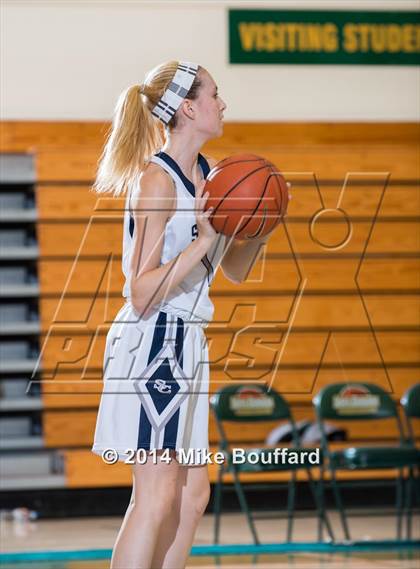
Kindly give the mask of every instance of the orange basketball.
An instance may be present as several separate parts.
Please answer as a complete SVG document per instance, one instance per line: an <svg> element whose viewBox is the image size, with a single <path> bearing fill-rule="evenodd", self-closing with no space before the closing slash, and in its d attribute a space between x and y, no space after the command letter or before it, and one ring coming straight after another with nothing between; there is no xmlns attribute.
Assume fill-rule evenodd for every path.
<svg viewBox="0 0 420 569"><path fill-rule="evenodd" d="M204 191L209 191L209 196L204 209L215 208L209 219L217 232L240 239L251 239L267 235L278 225L286 212L288 201L288 188L285 180L273 164L261 157L250 154L242 154L229 157L216 164L208 176Z"/></svg>

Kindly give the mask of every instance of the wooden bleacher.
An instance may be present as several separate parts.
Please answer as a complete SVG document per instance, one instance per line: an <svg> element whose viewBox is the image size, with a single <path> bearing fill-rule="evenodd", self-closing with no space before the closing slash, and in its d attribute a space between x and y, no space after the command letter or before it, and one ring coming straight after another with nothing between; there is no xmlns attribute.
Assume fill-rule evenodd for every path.
<svg viewBox="0 0 420 569"><path fill-rule="evenodd" d="M419 191L418 130L416 125L355 124L257 125L227 124L223 138L209 143L205 151L216 158L243 152L260 154L272 161L293 185L286 224L278 229L246 282L237 287L225 279L220 270L210 293L216 308L214 322L206 329L210 350L212 391L232 380L273 380L273 384L291 402L296 419L313 417L311 399L316 390L331 382L350 380L372 381L392 391L397 400L419 377L419 248L418 231ZM63 451L68 487L118 486L131 484L130 468L121 464L110 467L90 451L102 382L101 372L105 335L114 316L122 305L121 242L123 199L98 197L90 191L107 126L100 123L3 123L0 152L34 152L37 166L37 189L41 331L43 395L43 429L46 446ZM352 443L390 442L396 434L389 422L374 422L367 431L362 423L353 422L348 433ZM231 428L230 437L238 446L259 445L270 425L247 428ZM313 215L323 207L334 210L345 182L346 186L341 205L349 220L333 211L319 218L309 232ZM217 445L215 423L210 419L210 445ZM288 474L269 474L267 480L285 480ZM63 344L69 336L73 340L64 353ZM212 481L216 471L214 464L209 470ZM275 375L271 372L276 361L278 365ZM392 470L379 476L393 476ZM346 473L347 478L361 475Z"/></svg>

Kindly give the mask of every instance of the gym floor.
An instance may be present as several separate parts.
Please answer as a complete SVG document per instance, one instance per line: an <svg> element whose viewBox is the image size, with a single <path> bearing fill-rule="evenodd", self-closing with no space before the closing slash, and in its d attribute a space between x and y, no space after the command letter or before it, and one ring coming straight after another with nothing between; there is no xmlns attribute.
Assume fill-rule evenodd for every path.
<svg viewBox="0 0 420 569"><path fill-rule="evenodd" d="M40 520L33 522L16 522L4 521L2 525L2 552L71 551L76 559L68 560L42 561L30 562L28 559L19 563L1 563L2 569L17 569L24 566L30 569L108 569L109 559L77 560L78 552L89 550L111 550L122 520L118 517L103 517L101 518L81 518L61 520ZM222 567L226 569L253 567L272 569L281 568L310 569L369 569L378 568L418 569L420 562L420 553L418 549L399 549L327 553L323 552L315 553L304 552L277 554L205 556L199 555L191 555L188 567L197 567L209 569L213 567ZM350 527L353 539L358 541L393 540L395 536L395 518L391 515L379 515L353 515L350 519ZM222 544L248 544L252 541L243 515L226 513L222 518ZM285 532L285 521L281 519L265 519L256 521L257 527L264 539L264 543L278 543L284 540ZM295 542L314 542L316 538L316 522L313 517L301 516L295 521ZM205 515L198 529L194 545L199 546L212 545L213 515ZM420 539L420 525L417 517L414 521L414 539ZM333 512L330 519L338 533L339 520Z"/></svg>

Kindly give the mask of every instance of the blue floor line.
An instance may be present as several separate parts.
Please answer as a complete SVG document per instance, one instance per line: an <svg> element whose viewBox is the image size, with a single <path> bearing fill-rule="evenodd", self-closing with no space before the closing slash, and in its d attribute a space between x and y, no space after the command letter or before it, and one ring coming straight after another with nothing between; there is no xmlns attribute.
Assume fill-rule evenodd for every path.
<svg viewBox="0 0 420 569"><path fill-rule="evenodd" d="M420 549L420 541L396 541L391 540L387 541L362 541L335 543L307 542L277 543L269 543L258 545L250 544L204 545L192 546L191 556L214 556L291 553L315 552L322 553L335 553L344 552L349 553L357 551L384 551L404 549ZM34 561L49 561L111 559L112 549L92 549L90 550L77 550L18 552L0 553L0 565L6 563L14 563Z"/></svg>

